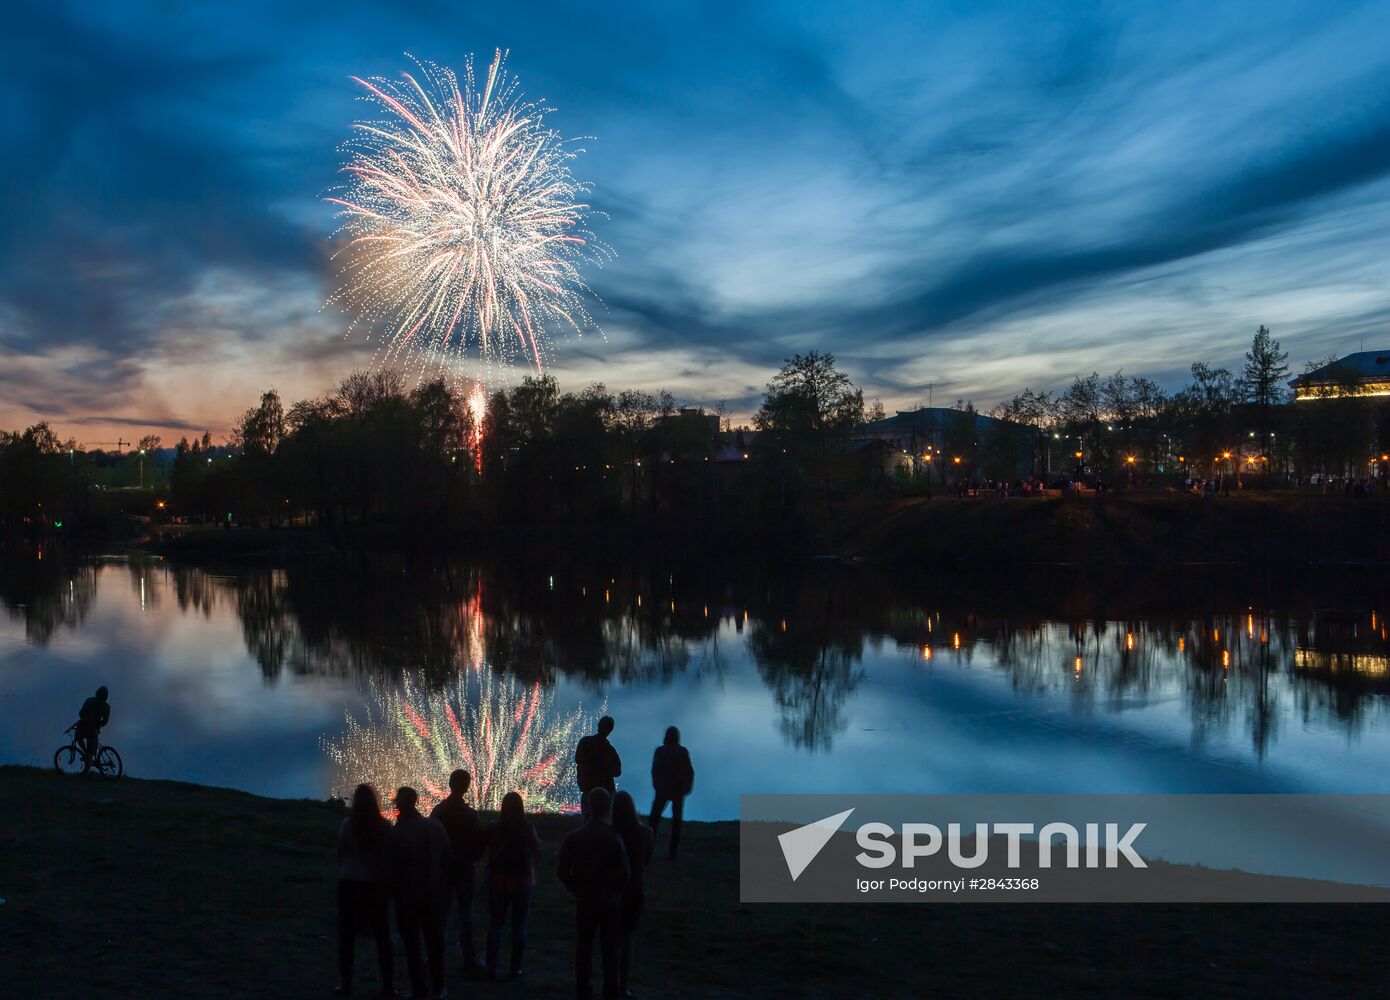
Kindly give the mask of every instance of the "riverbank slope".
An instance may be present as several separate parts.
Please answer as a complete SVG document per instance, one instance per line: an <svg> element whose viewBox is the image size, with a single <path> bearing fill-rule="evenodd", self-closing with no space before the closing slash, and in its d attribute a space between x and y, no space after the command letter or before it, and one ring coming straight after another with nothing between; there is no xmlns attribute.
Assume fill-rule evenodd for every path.
<svg viewBox="0 0 1390 1000"><path fill-rule="evenodd" d="M1228 497L1143 492L1000 499L992 498L904 500L865 519L861 532L847 542L847 549L875 566L963 570L1035 565L1170 567L1188 565L1274 567L1390 563L1390 498L1381 495L1353 498L1306 493L1253 491Z"/></svg>
<svg viewBox="0 0 1390 1000"><path fill-rule="evenodd" d="M539 550L586 558L623 558L640 561L758 560L780 564L812 557L851 559L880 569L989 570L1027 565L1171 567L1192 565L1290 568L1321 565L1390 564L1390 496L1347 497L1302 491L1248 492L1214 497L1175 492L1119 492L1021 498L992 497L877 500L839 507L833 517L813 524L786 520L751 520L723 514L695 518L663 512L600 521L499 524L461 534L419 537L382 525L331 532L311 528L197 527L154 526L138 546L169 557L189 559L269 559L378 548L479 553Z"/></svg>
<svg viewBox="0 0 1390 1000"><path fill-rule="evenodd" d="M633 991L643 998L770 998L970 996L1177 996L1384 995L1390 983L1390 963L1382 945L1384 913L1378 906L1031 906L1027 905L747 906L738 903L738 837L734 823L691 823L679 862L653 861ZM0 872L0 997L328 997L335 982L333 844L343 811L338 803L272 800L226 790L159 781L100 782L24 767L0 767L0 815L6 816ZM571 909L553 874L557 846L573 818L537 817L544 845L523 983L451 984L454 997L571 997ZM359 993L374 993L370 955L359 954ZM398 963L398 988L405 987L404 963Z"/></svg>

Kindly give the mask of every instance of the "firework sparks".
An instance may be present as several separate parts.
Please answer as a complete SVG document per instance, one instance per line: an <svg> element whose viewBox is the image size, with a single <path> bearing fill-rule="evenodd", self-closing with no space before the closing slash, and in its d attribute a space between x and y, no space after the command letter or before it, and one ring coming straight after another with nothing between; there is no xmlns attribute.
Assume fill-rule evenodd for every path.
<svg viewBox="0 0 1390 1000"><path fill-rule="evenodd" d="M483 385L480 383L475 386L466 401L472 421L472 429L470 437L470 444L476 470L480 475L482 471L482 444L487 407L486 395Z"/></svg>
<svg viewBox="0 0 1390 1000"><path fill-rule="evenodd" d="M388 361L408 348L420 352L422 369L432 357L440 367L476 354L486 368L520 357L541 372L552 328L581 334L592 321L584 306L589 291L578 266L607 254L583 227L590 208L579 201L587 189L572 176L569 163L579 152L543 123L548 109L520 99L516 79L505 74L504 53L497 51L480 88L469 60L461 83L451 70L421 62L419 78L406 72L401 81L355 79L381 114L377 119L357 123L344 151L349 154L344 191L329 201L341 207L343 245L336 254L343 282L333 297L360 321L386 331Z"/></svg>
<svg viewBox="0 0 1390 1000"><path fill-rule="evenodd" d="M323 740L324 748L336 765L331 794L348 798L357 783L368 782L385 795L404 784L417 788L424 813L447 795L447 777L453 769L464 767L473 776L472 795L477 808L496 810L507 791L520 791L529 811L572 812L579 810L572 753L580 736L593 728L594 718L577 709L564 717L554 710L553 694L537 684L528 687L484 669L464 672L446 688L429 694L408 677L399 688L374 682L365 722L347 714L345 731L339 738Z"/></svg>

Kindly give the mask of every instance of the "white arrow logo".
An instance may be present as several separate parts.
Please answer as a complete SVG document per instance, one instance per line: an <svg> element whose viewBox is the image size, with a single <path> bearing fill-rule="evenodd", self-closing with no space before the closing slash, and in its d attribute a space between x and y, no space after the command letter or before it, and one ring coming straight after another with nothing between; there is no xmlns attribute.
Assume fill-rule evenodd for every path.
<svg viewBox="0 0 1390 1000"><path fill-rule="evenodd" d="M839 829L855 809L851 809L819 820L779 835L778 839L792 879L796 881Z"/></svg>

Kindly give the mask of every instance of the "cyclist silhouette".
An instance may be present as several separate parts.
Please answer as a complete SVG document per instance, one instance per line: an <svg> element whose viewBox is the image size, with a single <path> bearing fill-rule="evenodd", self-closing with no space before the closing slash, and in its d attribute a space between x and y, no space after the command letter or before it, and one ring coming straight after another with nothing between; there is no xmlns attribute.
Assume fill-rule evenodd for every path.
<svg viewBox="0 0 1390 1000"><path fill-rule="evenodd" d="M110 707L108 703L108 689L104 686L100 686L93 695L85 700L81 708L75 730L75 741L83 747L88 759L92 759L98 747L98 737L101 730L110 720Z"/></svg>

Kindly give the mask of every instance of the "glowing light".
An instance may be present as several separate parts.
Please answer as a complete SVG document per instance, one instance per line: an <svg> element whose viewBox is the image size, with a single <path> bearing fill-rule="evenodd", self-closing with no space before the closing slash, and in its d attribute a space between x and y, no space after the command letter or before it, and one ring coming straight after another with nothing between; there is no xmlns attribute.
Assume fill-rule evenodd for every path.
<svg viewBox="0 0 1390 1000"><path fill-rule="evenodd" d="M420 352L422 371L432 358L438 368L476 353L486 366L522 358L540 373L551 328L579 333L592 322L583 304L589 292L578 265L607 253L582 227L590 208L578 200L588 189L571 175L570 162L581 152L544 124L549 109L524 101L499 49L479 86L469 59L461 81L447 68L417 61L419 76L404 72L400 81L354 78L379 114L357 124L343 149L349 156L341 195L327 200L341 208L340 247L334 255L342 282L329 301L343 305L359 322L385 331L387 361L409 348Z"/></svg>
<svg viewBox="0 0 1390 1000"><path fill-rule="evenodd" d="M957 632L952 635L952 643L953 649L960 650L961 643L960 634Z"/></svg>
<svg viewBox="0 0 1390 1000"><path fill-rule="evenodd" d="M932 657L932 651L930 645L924 644L921 648L921 656L924 661L929 661Z"/></svg>
<svg viewBox="0 0 1390 1000"><path fill-rule="evenodd" d="M428 691L409 677L398 687L373 683L364 722L348 713L342 736L322 741L325 750L335 764L331 794L347 798L357 783L368 782L384 795L405 784L417 788L424 813L446 795L449 772L462 766L473 775L472 796L477 808L498 809L504 793L520 791L530 811L578 811L578 794L574 779L573 748L581 735L592 729L594 718L578 708L563 717L553 709L553 694L538 683L528 687L488 669L464 672L438 691Z"/></svg>
<svg viewBox="0 0 1390 1000"><path fill-rule="evenodd" d="M482 473L482 446L487 405L486 395L483 386L479 382L467 398L467 404L473 425L470 434L470 445L476 471Z"/></svg>

